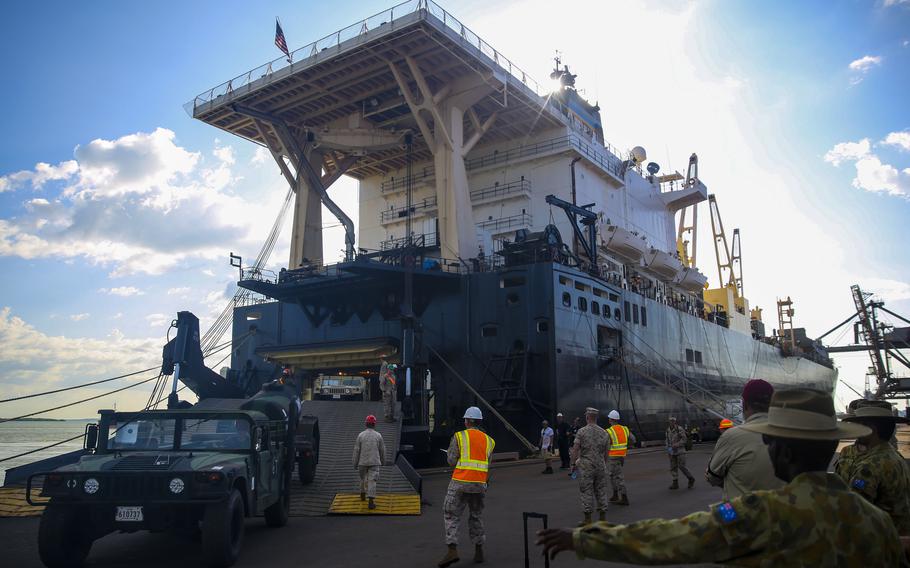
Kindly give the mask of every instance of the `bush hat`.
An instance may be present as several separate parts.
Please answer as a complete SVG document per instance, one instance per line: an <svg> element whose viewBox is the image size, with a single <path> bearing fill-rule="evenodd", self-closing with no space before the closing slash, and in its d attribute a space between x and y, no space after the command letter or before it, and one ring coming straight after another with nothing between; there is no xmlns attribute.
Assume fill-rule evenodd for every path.
<svg viewBox="0 0 910 568"><path fill-rule="evenodd" d="M813 389L791 389L773 393L766 422L742 424L739 428L774 437L809 440L833 440L859 438L870 434L871 430L863 425L841 422L837 420L832 396L828 393Z"/></svg>
<svg viewBox="0 0 910 568"><path fill-rule="evenodd" d="M858 399L850 403L848 415L842 420L852 422L860 422L864 419L888 419L898 423L908 423L907 418L894 415L891 404L886 401L881 401Z"/></svg>

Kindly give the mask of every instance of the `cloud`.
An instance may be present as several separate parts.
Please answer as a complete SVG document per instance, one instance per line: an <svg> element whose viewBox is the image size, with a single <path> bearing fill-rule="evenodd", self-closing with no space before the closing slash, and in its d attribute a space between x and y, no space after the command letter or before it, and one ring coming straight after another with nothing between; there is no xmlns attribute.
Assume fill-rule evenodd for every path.
<svg viewBox="0 0 910 568"><path fill-rule="evenodd" d="M82 321L89 318L90 317L90 313L81 313L77 314L73 314L69 316L71 320L76 322L81 321Z"/></svg>
<svg viewBox="0 0 910 568"><path fill-rule="evenodd" d="M36 164L33 170L24 170L0 177L0 192L17 189L29 184L35 190L40 189L49 181L70 179L78 170L78 163L74 160L70 160L59 163L55 166L44 162L40 162Z"/></svg>
<svg viewBox="0 0 910 568"><path fill-rule="evenodd" d="M160 274L192 258L207 260L224 252L224 246L245 245L258 248L260 239L254 237L263 230L254 223L261 216L271 217L278 208L268 200L248 201L226 190L242 179L230 170L235 161L232 147L216 145L213 151L217 164L205 168L200 154L176 145L173 131L159 128L150 133L135 133L112 140L97 139L74 150L76 160L62 163L56 169L38 168L33 172L19 172L3 178L6 188L29 181L34 185L67 174L67 184L54 199L32 199L24 204L25 215L0 219L0 256L16 256L27 259L42 258L72 259L83 258L94 264L112 266L111 276L141 273Z"/></svg>
<svg viewBox="0 0 910 568"><path fill-rule="evenodd" d="M160 364L162 339L127 339L116 329L103 339L75 338L47 335L13 314L8 306L0 310L0 374L3 378L4 395L15 396L111 377ZM136 388L105 398L57 412L51 416L92 417L99 406L113 405L116 400L123 408L141 408L148 397L152 382ZM16 413L28 413L111 390L148 377L140 375L112 383L78 390L68 393L17 402ZM150 372L148 376L154 376L156 372Z"/></svg>
<svg viewBox="0 0 910 568"><path fill-rule="evenodd" d="M162 328L170 323L173 319L172 317L165 314L159 313L154 313L146 316L145 319L149 324L149 327Z"/></svg>
<svg viewBox="0 0 910 568"><path fill-rule="evenodd" d="M850 70L865 73L874 67L882 65L883 56L871 56L867 55L851 62L848 66Z"/></svg>
<svg viewBox="0 0 910 568"><path fill-rule="evenodd" d="M901 131L897 132L890 132L882 142L883 144L896 146L905 151L910 151L910 131Z"/></svg>
<svg viewBox="0 0 910 568"><path fill-rule="evenodd" d="M167 290L167 295L183 295L190 291L190 287L174 287Z"/></svg>
<svg viewBox="0 0 910 568"><path fill-rule="evenodd" d="M251 165L259 165L267 163L271 156L270 152L266 148L258 145L250 161Z"/></svg>
<svg viewBox="0 0 910 568"><path fill-rule="evenodd" d="M143 292L137 288L130 286L121 286L123 287L105 288L100 288L98 292L103 293L110 295L114 295L123 297L127 297L137 295L144 295L144 292Z"/></svg>
<svg viewBox="0 0 910 568"><path fill-rule="evenodd" d="M899 5L910 4L910 0L883 0L883 5L885 8Z"/></svg>
<svg viewBox="0 0 910 568"><path fill-rule="evenodd" d="M865 278L860 280L861 289L865 292L870 292L887 302L895 302L905 300L910 300L910 282L897 280L878 278Z"/></svg>
<svg viewBox="0 0 910 568"><path fill-rule="evenodd" d="M856 142L847 142L837 144L825 154L824 160L836 166L846 161L853 161L857 172L851 184L858 189L873 192L883 192L910 200L910 167L901 170L889 164L882 162L880 158L871 151L871 145L868 138ZM897 136L892 143L902 144L903 138ZM894 135L904 133L890 133L886 141Z"/></svg>

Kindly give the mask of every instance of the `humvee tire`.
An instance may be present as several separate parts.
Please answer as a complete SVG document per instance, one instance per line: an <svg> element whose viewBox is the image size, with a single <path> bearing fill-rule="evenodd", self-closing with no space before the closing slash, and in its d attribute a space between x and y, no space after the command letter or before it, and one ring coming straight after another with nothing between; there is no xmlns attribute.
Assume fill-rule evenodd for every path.
<svg viewBox="0 0 910 568"><path fill-rule="evenodd" d="M316 472L316 463L315 456L312 455L308 457L302 457L298 459L298 476L300 481L303 485L307 485L313 482Z"/></svg>
<svg viewBox="0 0 910 568"><path fill-rule="evenodd" d="M290 480L287 474L283 476L282 485L282 496L278 501L265 509L264 514L267 526L273 528L277 528L285 526L288 522L290 505Z"/></svg>
<svg viewBox="0 0 910 568"><path fill-rule="evenodd" d="M42 561L48 568L73 568L82 566L89 553L93 543L93 539L86 535L86 528L76 508L68 507L54 506L52 501L45 509L40 521L38 535L38 542L39 554Z"/></svg>
<svg viewBox="0 0 910 568"><path fill-rule="evenodd" d="M244 532L244 508L240 492L234 489L226 500L220 502L207 505L204 514L202 525L202 545L203 557L208 565L214 568L223 568L233 565L238 558L242 547Z"/></svg>

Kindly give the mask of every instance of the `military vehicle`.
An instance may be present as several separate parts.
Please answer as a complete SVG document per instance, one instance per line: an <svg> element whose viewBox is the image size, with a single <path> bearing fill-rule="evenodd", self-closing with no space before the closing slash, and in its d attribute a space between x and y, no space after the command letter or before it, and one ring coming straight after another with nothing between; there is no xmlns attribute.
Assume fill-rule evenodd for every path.
<svg viewBox="0 0 910 568"><path fill-rule="evenodd" d="M290 504L290 484L296 462L302 482L312 482L318 460L319 429L315 417L301 416L301 404L297 389L290 381L277 380L266 383L253 396L229 397L243 392L201 364L197 318L188 312L180 312L177 322L178 334L165 349L163 370L176 377L167 409L132 412L99 411L100 421L86 428L84 445L90 452L71 465L29 476L26 496L31 504L34 480L41 478L40 496L50 499L40 522L38 540L40 559L50 568L80 566L87 557L94 541L111 532L170 531L200 536L204 557L209 566L231 566L241 554L245 517L262 516L271 528L287 524ZM194 406L176 397L178 378L201 396ZM199 393L222 395L208 397Z"/></svg>
<svg viewBox="0 0 910 568"><path fill-rule="evenodd" d="M313 398L319 400L368 400L369 394L367 387L366 379L361 376L346 376L320 375L314 381Z"/></svg>

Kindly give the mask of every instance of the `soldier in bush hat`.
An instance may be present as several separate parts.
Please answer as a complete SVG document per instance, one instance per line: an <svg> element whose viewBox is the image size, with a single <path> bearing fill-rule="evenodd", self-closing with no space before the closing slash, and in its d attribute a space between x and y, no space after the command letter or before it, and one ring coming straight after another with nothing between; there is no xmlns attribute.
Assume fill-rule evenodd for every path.
<svg viewBox="0 0 910 568"><path fill-rule="evenodd" d="M891 404L886 401L878 401L860 399L851 403L852 413L843 420L860 424L872 429L870 434L860 438L845 450L850 459L839 460L834 470L853 490L890 515L899 533L904 536L910 536L910 471L904 459L889 443L898 422L906 423L906 419L894 415Z"/></svg>
<svg viewBox="0 0 910 568"><path fill-rule="evenodd" d="M902 557L901 541L889 516L852 491L837 475L825 472L840 439L869 436L869 428L857 424L838 422L830 394L812 389L793 389L774 393L766 422L738 426L763 435L776 475L788 483L780 489L754 492L711 506L709 510L670 520L652 519L625 525L594 524L576 529L551 529L538 532L538 543L552 556L563 550L574 550L580 556L616 562L646 564L695 563L723 563L760 566L785 565L803 567L852 565L861 566L898 566Z"/></svg>

